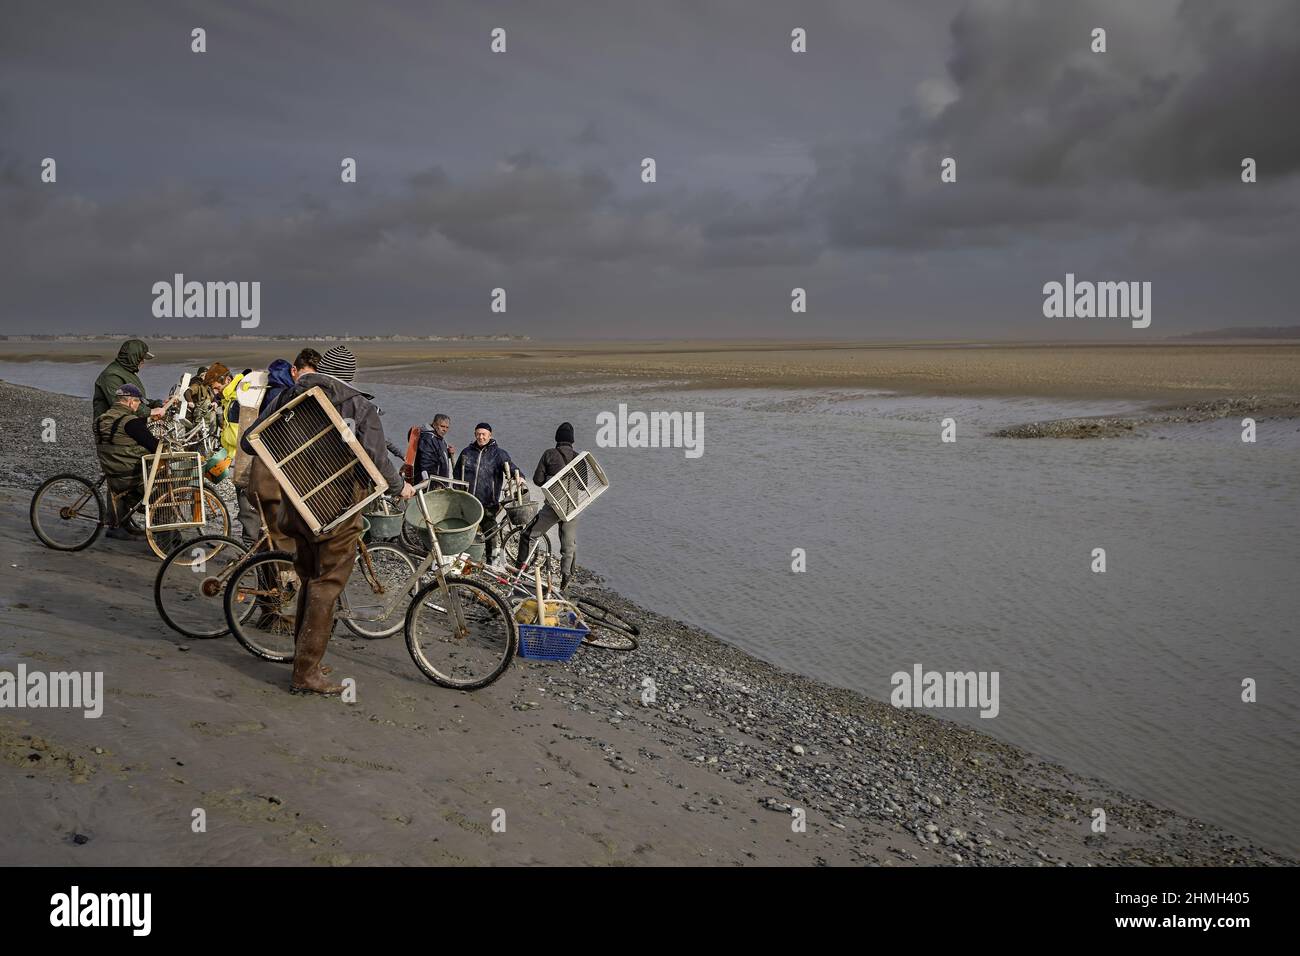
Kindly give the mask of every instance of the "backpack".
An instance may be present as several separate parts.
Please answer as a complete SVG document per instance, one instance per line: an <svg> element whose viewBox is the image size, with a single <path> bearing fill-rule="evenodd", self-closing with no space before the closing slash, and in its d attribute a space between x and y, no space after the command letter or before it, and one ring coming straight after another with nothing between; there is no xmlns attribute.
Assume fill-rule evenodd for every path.
<svg viewBox="0 0 1300 956"><path fill-rule="evenodd" d="M411 427L408 433L408 443L404 459L404 463L400 470L403 478L409 482L413 482L415 466L422 429L419 425Z"/></svg>

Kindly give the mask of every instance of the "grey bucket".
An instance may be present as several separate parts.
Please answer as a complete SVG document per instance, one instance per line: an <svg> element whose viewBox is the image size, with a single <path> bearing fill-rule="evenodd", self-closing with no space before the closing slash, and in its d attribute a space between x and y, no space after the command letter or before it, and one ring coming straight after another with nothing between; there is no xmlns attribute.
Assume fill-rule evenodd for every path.
<svg viewBox="0 0 1300 956"><path fill-rule="evenodd" d="M521 503L507 504L503 506L514 526L525 526L534 518L540 509L541 501L526 501Z"/></svg>
<svg viewBox="0 0 1300 956"><path fill-rule="evenodd" d="M438 489L422 493L440 548L444 555L454 555L466 551L472 542L484 512L482 504L473 496L467 493L448 489ZM418 537L427 542L428 535L418 496L407 503L405 513L405 521L416 529Z"/></svg>
<svg viewBox="0 0 1300 956"><path fill-rule="evenodd" d="M402 514L371 513L364 516L369 525L369 532L366 541L382 541L391 540L399 535L404 518Z"/></svg>

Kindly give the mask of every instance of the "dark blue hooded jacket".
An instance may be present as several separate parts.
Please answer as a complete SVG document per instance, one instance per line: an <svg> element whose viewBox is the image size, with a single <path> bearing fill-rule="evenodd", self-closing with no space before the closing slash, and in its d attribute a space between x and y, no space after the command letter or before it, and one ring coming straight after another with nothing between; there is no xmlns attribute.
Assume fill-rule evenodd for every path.
<svg viewBox="0 0 1300 956"><path fill-rule="evenodd" d="M512 475L522 474L505 450L492 439L484 446L480 447L475 443L462 450L457 459L455 477L468 483L468 490L487 508L494 508L498 500L503 479L504 466L509 465Z"/></svg>
<svg viewBox="0 0 1300 956"><path fill-rule="evenodd" d="M264 394L259 413L266 408L268 403L276 397L284 388L292 388L295 384L292 374L292 365L285 359L276 359L268 367L268 386Z"/></svg>
<svg viewBox="0 0 1300 956"><path fill-rule="evenodd" d="M240 450L249 455L254 454L254 450L244 439L242 433L250 429L256 421L260 421L267 413L276 409L279 405L281 398L289 392L296 384L292 376L292 364L285 359L276 359L268 367L268 386L264 393L256 416L249 424L249 428L241 428Z"/></svg>
<svg viewBox="0 0 1300 956"><path fill-rule="evenodd" d="M446 441L430 427L422 425L417 450L413 481L421 481L425 473L431 476L450 477L451 462L449 461Z"/></svg>

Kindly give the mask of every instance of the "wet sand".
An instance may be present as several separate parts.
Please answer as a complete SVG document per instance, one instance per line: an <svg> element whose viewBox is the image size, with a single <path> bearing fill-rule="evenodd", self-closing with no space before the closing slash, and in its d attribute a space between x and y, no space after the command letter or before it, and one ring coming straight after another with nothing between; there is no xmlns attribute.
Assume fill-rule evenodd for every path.
<svg viewBox="0 0 1300 956"><path fill-rule="evenodd" d="M337 632L327 656L337 676L357 680L356 704L288 695L288 668L254 660L230 638L194 642L167 630L154 611L150 586L158 566L143 543L99 540L83 553L59 553L38 545L26 520L33 477L67 469L92 471L89 448L71 441L43 446L32 424L48 413L64 421L89 414L84 401L0 383L0 423L11 438L0 453L0 669L104 671L107 700L102 718L89 720L72 710L0 710L0 798L9 818L0 842L0 864L401 864L1264 865L1296 862L966 728L781 671L692 628L631 605L584 573L580 588L642 623L642 649L629 655L585 649L568 665L516 661L499 683L470 695L438 689L416 673L400 637L370 643ZM1107 810L1107 832L1090 832L1094 807ZM644 677L658 685L654 703L641 704ZM206 833L190 829L195 808L206 811ZM807 812L806 831L792 830L792 808ZM496 810L505 811L505 833L492 830Z"/></svg>
<svg viewBox="0 0 1300 956"><path fill-rule="evenodd" d="M1229 398L1300 399L1300 344L1153 343L1100 345L1069 343L806 343L738 341L731 342L443 343L348 343L371 380L404 384L460 386L488 382L526 390L560 386L614 384L637 389L668 383L684 388L752 387L848 387L943 395L993 395L1074 398L1135 398L1154 401L1190 402ZM290 357L305 344L324 348L329 342L159 342L154 349L160 361L202 364L218 359L233 367L264 367L272 356ZM0 359L107 362L117 351L113 342L51 343L0 342Z"/></svg>

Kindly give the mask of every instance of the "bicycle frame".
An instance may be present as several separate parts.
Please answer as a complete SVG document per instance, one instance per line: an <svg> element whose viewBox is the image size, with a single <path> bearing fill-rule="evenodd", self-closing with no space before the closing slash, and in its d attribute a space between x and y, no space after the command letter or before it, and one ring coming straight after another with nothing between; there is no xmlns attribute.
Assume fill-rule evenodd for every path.
<svg viewBox="0 0 1300 956"><path fill-rule="evenodd" d="M398 588L393 588L391 595L380 605L364 605L359 608L340 607L335 615L340 619L358 621L378 621L389 617L397 608L404 596L408 595L431 568L436 566L435 574L443 592L449 594L444 568L449 563L441 551L436 534L430 533L432 545L429 551ZM415 487L417 500L427 527L432 528L432 522L422 493L433 481L452 482L452 479L428 478ZM380 593L384 591L384 584L375 577L364 542L358 541L358 549L366 568ZM457 632L464 633L466 626L458 601L451 601ZM359 612L376 607L381 610L373 616ZM463 486L464 482L454 481Z"/></svg>

